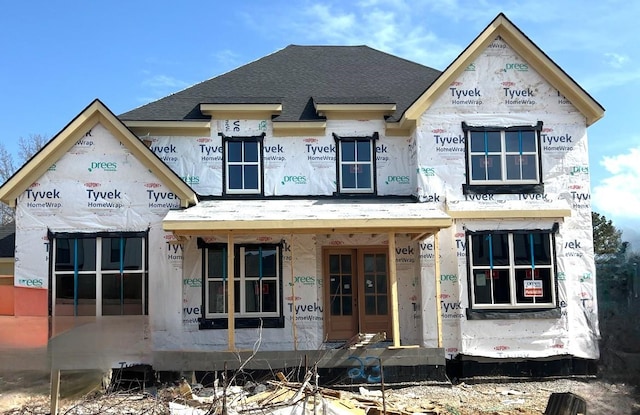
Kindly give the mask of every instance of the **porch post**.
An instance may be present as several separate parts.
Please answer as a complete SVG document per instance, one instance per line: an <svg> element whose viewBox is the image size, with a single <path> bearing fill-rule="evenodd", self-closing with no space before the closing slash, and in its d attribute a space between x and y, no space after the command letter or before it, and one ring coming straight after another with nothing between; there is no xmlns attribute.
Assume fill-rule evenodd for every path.
<svg viewBox="0 0 640 415"><path fill-rule="evenodd" d="M228 328L228 349L231 351L235 350L235 325L234 312L235 308L234 299L234 290L235 286L234 281L234 238L232 233L228 233L227 250L227 284Z"/></svg>
<svg viewBox="0 0 640 415"><path fill-rule="evenodd" d="M393 347L400 347L399 317L398 306L398 290L397 283L396 260L396 250L395 233L390 232L388 236L389 264L389 276L391 300L391 313L392 327Z"/></svg>
<svg viewBox="0 0 640 415"><path fill-rule="evenodd" d="M442 346L442 325L441 302L441 286L440 269L439 246L439 231L434 234L434 255L435 259L434 268L436 287L436 300L435 298L436 310L435 310L437 321L437 344L440 349Z"/></svg>
<svg viewBox="0 0 640 415"><path fill-rule="evenodd" d="M59 400L60 394L60 370L56 368L52 365L50 369L51 370L50 385L50 415L58 415Z"/></svg>

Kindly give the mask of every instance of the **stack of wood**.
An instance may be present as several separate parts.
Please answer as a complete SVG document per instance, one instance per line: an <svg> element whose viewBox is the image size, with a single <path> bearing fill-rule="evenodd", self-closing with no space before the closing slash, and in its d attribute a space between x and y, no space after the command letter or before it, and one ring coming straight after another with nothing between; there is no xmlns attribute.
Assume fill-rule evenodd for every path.
<svg viewBox="0 0 640 415"><path fill-rule="evenodd" d="M239 413L260 410L262 414L279 415L281 409L283 414L294 414L299 415L306 414L359 415L412 415L417 412L388 407L385 403L383 393L377 390L375 394L360 395L350 392L315 386L310 384L311 372L309 372L302 383L298 382L289 382L282 373L278 373L278 381L269 381L268 384L271 389L243 399L239 402L241 409L236 409ZM435 408L428 410L421 407L420 415L429 415L442 413ZM300 410L294 410L294 406L300 406Z"/></svg>

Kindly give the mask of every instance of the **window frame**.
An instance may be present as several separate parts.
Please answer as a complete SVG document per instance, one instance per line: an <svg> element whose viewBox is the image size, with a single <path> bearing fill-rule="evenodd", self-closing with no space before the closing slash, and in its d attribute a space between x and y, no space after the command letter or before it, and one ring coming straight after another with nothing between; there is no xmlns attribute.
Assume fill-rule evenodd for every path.
<svg viewBox="0 0 640 415"><path fill-rule="evenodd" d="M377 151L376 142L379 138L378 132L374 132L371 136L341 136L335 133L333 135L336 145L336 193L342 195L377 195ZM358 188L356 182L356 188L347 188L343 186L345 181L342 174L342 169L343 165L352 165L370 165L370 175L369 175L371 186L366 188ZM342 145L348 142L370 142L370 156L371 160L367 161L361 161L357 160L357 143L355 147L355 160L351 161L342 161L343 152Z"/></svg>
<svg viewBox="0 0 640 415"><path fill-rule="evenodd" d="M266 133L256 136L228 136L222 133L218 133L222 138L222 159L223 167L222 171L223 181L223 195L237 195L241 196L245 195L254 196L258 195L263 197L264 193L264 170L263 143ZM241 189L230 189L230 181L231 175L229 171L230 166L241 166L239 167L253 166L257 166L257 189L249 189L245 188L244 180ZM257 161L248 161L244 160L244 152L241 161L229 162L229 143L256 143L257 149Z"/></svg>
<svg viewBox="0 0 640 415"><path fill-rule="evenodd" d="M462 127L465 138L465 166L466 180L462 186L463 194L514 194L523 193L544 194L544 188L542 170L542 152L541 133L543 124L541 120L534 125L521 125L508 127L490 126L469 126L463 120ZM485 146L484 155L500 156L500 171L501 179L472 179L472 156L478 152L471 152L471 134L480 132L485 133L499 133L501 142L499 151L490 152ZM532 155L536 163L535 169L536 179L507 179L507 159L517 153L506 151L506 132L533 132L535 139L535 151L524 152L520 146L519 155Z"/></svg>
<svg viewBox="0 0 640 415"><path fill-rule="evenodd" d="M501 318L543 318L560 317L560 311L558 305L557 256L555 242L558 225L554 224L551 230L530 229L466 231L467 271L469 306L466 316L470 319ZM508 249L508 264L496 266L483 264L474 265L474 244L473 240L475 236L502 235L507 235ZM529 264L517 264L515 260L514 247L514 235L545 235L549 240L549 264L536 264L535 259ZM549 269L549 291L543 291L543 296L549 295L551 300L539 303L534 302L519 301L517 270L532 270L529 275L533 281L539 280L544 281L545 275L537 279L536 266L538 270ZM494 299L493 282L494 278L494 272L508 271L509 285L509 303L496 303ZM486 278L491 285L492 303L476 303L476 270L486 273L486 268L489 268L491 277ZM526 296L523 286L522 296ZM531 255L536 256L532 248Z"/></svg>
<svg viewBox="0 0 640 415"><path fill-rule="evenodd" d="M58 277L62 278L71 276L74 280L73 297L73 313L69 316L98 316L148 315L149 266L148 253L149 246L148 230L141 232L58 233L48 231L49 247L49 285L50 289L49 298L49 315L54 316L67 316L57 312L57 305L58 283ZM105 300L103 288L106 277L117 275L122 282L126 276L140 275L141 291L141 313L125 313L125 284L120 283L120 314L105 313ZM81 270L78 265L77 256L71 257L64 264L73 269L58 269L58 244L64 240L74 244L74 251L80 251L80 246L84 249L84 244L80 245L77 241L94 241L92 259L93 263L93 269ZM79 301L80 279L84 276L93 277L93 283L95 287L95 312L91 314L79 313ZM125 265L127 253L125 240L129 238L141 238L140 264L135 269L129 268ZM120 251L118 260L109 259L109 264L118 263L118 269L112 269L103 260L103 243L110 239L120 239L119 247Z"/></svg>
<svg viewBox="0 0 640 415"><path fill-rule="evenodd" d="M234 245L234 298L234 304L237 308L234 312L234 323L236 328L284 328L283 270L283 243L275 244L243 243ZM198 248L202 250L202 303L199 329L228 329L227 292L226 284L227 278L227 244L221 243L208 243L198 238ZM260 291L264 290L263 281L275 282L275 311L264 312L260 311L247 311L246 296L247 282L256 281L260 281ZM263 249L276 250L275 276L246 276L246 262L241 260L247 250ZM209 312L210 299L209 294L209 284L223 281L222 290L223 312ZM222 271L215 277L209 277L209 253L212 249L222 252Z"/></svg>

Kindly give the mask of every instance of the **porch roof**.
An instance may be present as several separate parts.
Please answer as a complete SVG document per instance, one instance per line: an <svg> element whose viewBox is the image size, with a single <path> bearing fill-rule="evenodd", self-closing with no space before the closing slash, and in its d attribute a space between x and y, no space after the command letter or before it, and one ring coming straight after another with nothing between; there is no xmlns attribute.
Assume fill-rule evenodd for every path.
<svg viewBox="0 0 640 415"><path fill-rule="evenodd" d="M452 218L442 210L430 208L428 204L418 202L408 199L355 199L351 200L317 199L224 200L203 201L190 208L170 211L163 220L163 230L171 231L177 236L197 236L229 234L270 234L355 233L410 233L418 237L431 235L441 229L451 226Z"/></svg>

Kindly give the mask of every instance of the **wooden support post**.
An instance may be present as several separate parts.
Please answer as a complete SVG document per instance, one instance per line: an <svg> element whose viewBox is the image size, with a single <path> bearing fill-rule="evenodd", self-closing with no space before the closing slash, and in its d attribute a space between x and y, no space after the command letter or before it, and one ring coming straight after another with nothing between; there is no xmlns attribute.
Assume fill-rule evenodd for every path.
<svg viewBox="0 0 640 415"><path fill-rule="evenodd" d="M290 250L290 274L291 282L290 280L291 290L292 304L292 309L295 310L296 305L295 284L294 264L293 241L293 234L290 234L289 246ZM292 326L294 345L294 350L297 350L297 342L298 344L297 335L297 330L296 313L294 312L292 314Z"/></svg>
<svg viewBox="0 0 640 415"><path fill-rule="evenodd" d="M435 302L436 310L435 310L437 321L437 344L440 349L443 343L442 338L442 329L441 294L441 280L439 245L439 234L437 231L434 235L434 251L435 263L434 268L436 288L436 294Z"/></svg>
<svg viewBox="0 0 640 415"><path fill-rule="evenodd" d="M50 397L50 415L58 415L58 410L60 391L60 370L51 368L51 374Z"/></svg>
<svg viewBox="0 0 640 415"><path fill-rule="evenodd" d="M398 292L397 281L396 258L396 252L395 233L390 232L388 236L389 264L389 277L391 300L392 335L393 341L393 347L400 347L399 315L398 306Z"/></svg>
<svg viewBox="0 0 640 415"><path fill-rule="evenodd" d="M235 270L234 269L234 238L232 233L228 233L227 250L227 301L228 311L227 309L228 317L228 350L235 351L235 319L234 312L235 308L234 299L235 298L234 293L235 286L234 281Z"/></svg>

